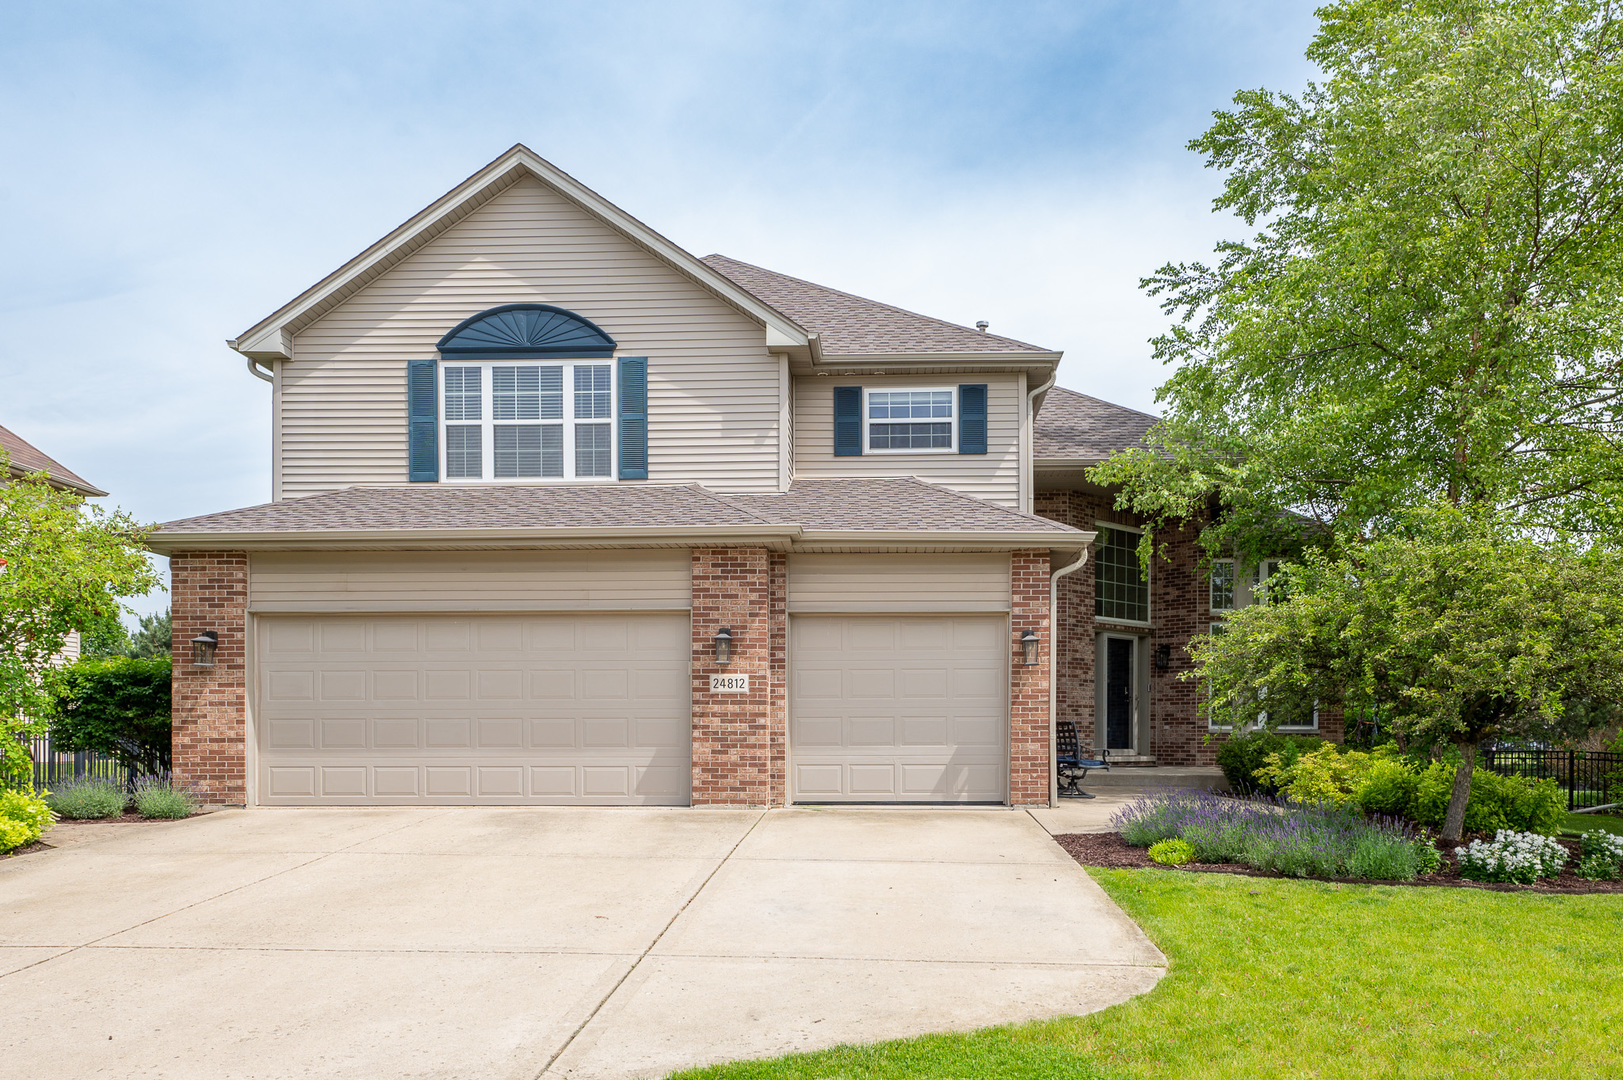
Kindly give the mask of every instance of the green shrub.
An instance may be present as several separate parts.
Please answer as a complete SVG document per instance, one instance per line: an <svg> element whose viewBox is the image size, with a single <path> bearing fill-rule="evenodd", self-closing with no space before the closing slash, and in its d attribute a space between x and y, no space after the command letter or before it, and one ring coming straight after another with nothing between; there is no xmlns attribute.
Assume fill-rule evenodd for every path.
<svg viewBox="0 0 1623 1080"><path fill-rule="evenodd" d="M1278 794L1278 787L1259 780L1256 776L1258 770L1268 765L1270 755L1278 754L1282 764L1288 768L1299 755L1326 745L1325 740L1312 736L1281 735L1274 732L1260 732L1228 737L1219 745L1216 760L1231 788L1236 794Z"/></svg>
<svg viewBox="0 0 1623 1080"><path fill-rule="evenodd" d="M145 659L115 657L98 660L83 660L49 672L45 683L52 699L50 729L54 743L61 750L98 752L112 756L134 775L155 775L167 770L171 735L171 663L168 657Z"/></svg>
<svg viewBox="0 0 1623 1080"><path fill-rule="evenodd" d="M121 815L127 801L126 793L120 785L103 778L86 778L62 782L46 795L49 806L59 817L78 820L106 818Z"/></svg>
<svg viewBox="0 0 1623 1080"><path fill-rule="evenodd" d="M43 797L31 790L17 789L0 790L0 854L34 843L53 822L54 815Z"/></svg>
<svg viewBox="0 0 1623 1080"><path fill-rule="evenodd" d="M1474 772L1464 820L1464 831L1489 833L1507 830L1553 836L1559 831L1565 817L1565 798L1554 780L1502 776L1480 767ZM1422 824L1440 828L1445 818L1454 780L1455 765L1445 762L1434 762L1419 777L1411 818Z"/></svg>
<svg viewBox="0 0 1623 1080"><path fill-rule="evenodd" d="M1436 846L1429 829L1422 827L1419 834L1412 841L1416 849L1417 871L1419 875L1428 875L1434 873L1441 867L1442 857Z"/></svg>
<svg viewBox="0 0 1623 1080"><path fill-rule="evenodd" d="M1397 757L1376 757L1354 795L1354 801L1368 813L1414 818L1414 805L1419 786L1419 778L1410 764Z"/></svg>
<svg viewBox="0 0 1623 1080"><path fill-rule="evenodd" d="M197 809L197 800L190 791L174 786L167 781L156 779L146 779L137 785L133 800L137 811L145 818L179 819L187 817Z"/></svg>
<svg viewBox="0 0 1623 1080"><path fill-rule="evenodd" d="M1195 857L1195 847L1186 841L1179 839L1164 839L1150 846L1147 853L1152 860L1163 865L1180 866L1189 862Z"/></svg>

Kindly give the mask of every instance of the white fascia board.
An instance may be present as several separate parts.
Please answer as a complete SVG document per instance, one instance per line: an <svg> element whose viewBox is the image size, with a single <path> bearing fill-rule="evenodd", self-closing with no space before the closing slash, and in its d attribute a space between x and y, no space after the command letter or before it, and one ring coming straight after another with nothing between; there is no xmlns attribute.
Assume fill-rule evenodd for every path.
<svg viewBox="0 0 1623 1080"><path fill-rule="evenodd" d="M1020 530L836 530L806 529L793 548L828 547L854 548L869 545L891 547L899 545L944 547L993 551L1038 548L1065 551L1086 550L1098 535L1092 531Z"/></svg>
<svg viewBox="0 0 1623 1080"><path fill-rule="evenodd" d="M1035 351L1030 352L1000 351L996 352L958 352L842 355L823 353L817 362L820 366L858 368L873 364L892 365L950 363L967 366L972 363L979 368L1012 367L1057 366L1063 356L1063 352Z"/></svg>
<svg viewBox="0 0 1623 1080"><path fill-rule="evenodd" d="M705 545L765 546L773 550L787 550L803 531L798 525L764 525L756 526L654 526L578 528L395 529L172 532L163 529L147 538L144 546L161 554L196 550L422 549L549 549L627 547L689 547Z"/></svg>
<svg viewBox="0 0 1623 1080"><path fill-rule="evenodd" d="M809 344L807 332L786 316L537 155L519 143L373 245L230 343L234 350L257 359L283 359L291 357L291 336L283 328L367 275L375 265L494 184L504 181L516 167L524 170L765 326L770 344L776 341L779 348L806 348Z"/></svg>

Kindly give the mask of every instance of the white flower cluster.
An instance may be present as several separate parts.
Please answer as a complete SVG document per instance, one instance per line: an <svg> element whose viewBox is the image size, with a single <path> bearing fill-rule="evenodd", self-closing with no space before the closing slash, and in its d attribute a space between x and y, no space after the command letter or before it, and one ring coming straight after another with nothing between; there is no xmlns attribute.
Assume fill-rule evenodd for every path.
<svg viewBox="0 0 1623 1080"><path fill-rule="evenodd" d="M1623 863L1623 837L1602 831L1591 831L1583 834L1581 838L1582 852L1585 857L1598 856L1614 864Z"/></svg>
<svg viewBox="0 0 1623 1080"><path fill-rule="evenodd" d="M1568 858L1566 850L1553 839L1536 834L1502 829L1497 832L1492 842L1474 841L1467 847L1456 847L1454 853L1460 864L1462 876L1481 881L1504 881L1531 884L1540 877L1557 877Z"/></svg>

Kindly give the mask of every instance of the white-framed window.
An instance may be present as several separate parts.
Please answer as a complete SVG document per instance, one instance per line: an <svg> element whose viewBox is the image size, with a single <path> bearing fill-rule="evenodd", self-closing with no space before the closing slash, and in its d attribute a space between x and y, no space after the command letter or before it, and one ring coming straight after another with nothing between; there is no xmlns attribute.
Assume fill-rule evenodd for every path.
<svg viewBox="0 0 1623 1080"><path fill-rule="evenodd" d="M449 481L513 481L612 477L614 473L614 420L615 376L613 362L583 360L552 362L445 362L440 365L442 476Z"/></svg>
<svg viewBox="0 0 1623 1080"><path fill-rule="evenodd" d="M957 389L949 387L902 389L865 389L863 397L863 453L956 453L958 444L958 414Z"/></svg>
<svg viewBox="0 0 1623 1080"><path fill-rule="evenodd" d="M1131 527L1102 522L1096 522L1098 537L1095 548L1095 617L1102 620L1148 626L1150 620L1150 593L1149 580L1137 554L1141 531Z"/></svg>
<svg viewBox="0 0 1623 1080"><path fill-rule="evenodd" d="M1236 606L1236 588L1235 563L1233 559L1221 559L1212 561L1210 569L1210 610L1217 612L1225 612L1234 610Z"/></svg>

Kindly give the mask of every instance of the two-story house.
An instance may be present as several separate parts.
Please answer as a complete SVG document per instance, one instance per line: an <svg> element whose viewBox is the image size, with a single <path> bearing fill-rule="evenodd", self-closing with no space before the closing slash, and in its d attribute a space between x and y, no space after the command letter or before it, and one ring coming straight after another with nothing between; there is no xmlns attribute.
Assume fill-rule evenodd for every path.
<svg viewBox="0 0 1623 1080"><path fill-rule="evenodd" d="M175 668L175 773L221 802L257 804L469 803L696 804L819 802L1047 803L1053 796L1053 721L1063 714L1092 736L1096 711L1115 749L1140 761L1197 759L1193 688L1173 686L1183 644L1211 622L1191 550L1163 584L1123 562L1131 526L1080 479L1084 467L1153 419L1053 387L1059 352L937 320L718 256L696 258L519 145L229 344L271 388L272 502L165 524L151 545L171 558L176 657L195 636L219 642ZM1089 433L1042 426L1050 414Z"/></svg>

